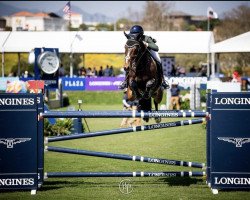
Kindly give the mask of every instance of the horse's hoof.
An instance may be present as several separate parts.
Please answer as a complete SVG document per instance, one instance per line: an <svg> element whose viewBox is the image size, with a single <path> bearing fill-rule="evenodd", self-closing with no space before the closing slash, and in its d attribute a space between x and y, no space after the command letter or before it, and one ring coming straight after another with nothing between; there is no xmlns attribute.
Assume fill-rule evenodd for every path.
<svg viewBox="0 0 250 200"><path fill-rule="evenodd" d="M161 117L156 117L155 120L156 123L160 123L161 121Z"/></svg>

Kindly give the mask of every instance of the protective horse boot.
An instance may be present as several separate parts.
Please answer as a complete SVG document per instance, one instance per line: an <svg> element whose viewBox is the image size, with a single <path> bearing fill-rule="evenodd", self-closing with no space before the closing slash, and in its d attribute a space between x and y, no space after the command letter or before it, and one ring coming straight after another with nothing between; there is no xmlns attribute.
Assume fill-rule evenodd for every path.
<svg viewBox="0 0 250 200"><path fill-rule="evenodd" d="M127 81L128 73L126 70L125 79L118 87L118 88L122 90L128 87Z"/></svg>

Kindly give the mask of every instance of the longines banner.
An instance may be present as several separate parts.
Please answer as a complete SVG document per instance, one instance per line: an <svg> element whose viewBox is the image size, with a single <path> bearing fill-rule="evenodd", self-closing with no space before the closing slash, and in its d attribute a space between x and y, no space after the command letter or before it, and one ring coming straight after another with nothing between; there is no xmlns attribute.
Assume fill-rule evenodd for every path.
<svg viewBox="0 0 250 200"><path fill-rule="evenodd" d="M37 97L33 94L10 94L2 93L0 96L0 156L0 188L8 189L12 188L21 189L32 189L37 187L38 176L37 173L37 103Z"/></svg>
<svg viewBox="0 0 250 200"><path fill-rule="evenodd" d="M250 93L245 92L243 93L212 93L213 96L211 104L211 115L212 119L210 129L211 127L211 132L210 136L211 142L210 141L211 149L211 180L212 188L249 188L250 186L250 122Z"/></svg>
<svg viewBox="0 0 250 200"><path fill-rule="evenodd" d="M110 77L102 77L100 78L86 78L86 90L98 90L102 91L103 90L118 90L118 87L120 84L122 80L123 82L124 78Z"/></svg>

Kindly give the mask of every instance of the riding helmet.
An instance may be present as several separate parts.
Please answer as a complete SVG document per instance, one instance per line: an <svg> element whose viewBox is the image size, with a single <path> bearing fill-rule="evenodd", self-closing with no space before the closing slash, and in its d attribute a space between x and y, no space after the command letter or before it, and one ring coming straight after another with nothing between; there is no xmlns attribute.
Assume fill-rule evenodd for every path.
<svg viewBox="0 0 250 200"><path fill-rule="evenodd" d="M130 36L131 36L135 39L139 39L144 33L144 32L143 28L139 25L134 25L130 30Z"/></svg>

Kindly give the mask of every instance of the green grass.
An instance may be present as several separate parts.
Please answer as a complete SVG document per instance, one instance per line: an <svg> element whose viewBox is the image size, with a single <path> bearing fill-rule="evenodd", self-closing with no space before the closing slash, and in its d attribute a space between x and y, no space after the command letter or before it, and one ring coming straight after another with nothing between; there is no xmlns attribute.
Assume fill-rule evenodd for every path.
<svg viewBox="0 0 250 200"><path fill-rule="evenodd" d="M94 199L111 200L124 199L174 199L178 200L197 199L225 199L230 200L241 199L250 199L250 192L244 191L220 191L218 195L213 195L208 187L204 178L185 178L140 177L136 178L53 178L45 180L44 184L35 196L31 196L29 191L5 192L0 192L0 199L47 199L45 200ZM106 136L51 143L50 146L56 146L97 151L111 152L116 153L154 157L189 161L206 162L206 156L205 143L206 135L204 127L200 124L188 126L133 133L128 133ZM45 152L45 172L73 172L82 171L105 172L156 171L187 171L191 170L196 171L200 169L145 163L126 161L76 155L65 154L61 154L53 152ZM91 131L114 129L119 127L121 119L109 119L86 119ZM85 103L84 110L117 110L121 109L120 103L110 105ZM124 194L119 191L119 182L125 179L131 179L133 191L129 194ZM177 121L181 119L163 119L163 122L170 121ZM148 123L155 123L153 119ZM85 93L81 94L86 97Z"/></svg>
<svg viewBox="0 0 250 200"><path fill-rule="evenodd" d="M100 91L94 91L96 92L90 91L79 91L69 92L67 91L66 93L68 96L70 100L70 104L77 104L78 100L82 100L83 102L83 107L90 105L100 105L104 108L101 110L108 110L106 109L105 109L106 105L121 105L122 108L122 104L123 92L121 91L104 91L106 92ZM163 96L162 103L163 104L167 103L166 102L166 96L165 91ZM123 109L119 107L118 107L118 109Z"/></svg>

